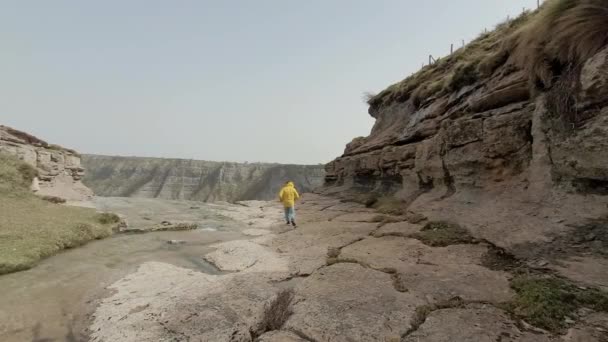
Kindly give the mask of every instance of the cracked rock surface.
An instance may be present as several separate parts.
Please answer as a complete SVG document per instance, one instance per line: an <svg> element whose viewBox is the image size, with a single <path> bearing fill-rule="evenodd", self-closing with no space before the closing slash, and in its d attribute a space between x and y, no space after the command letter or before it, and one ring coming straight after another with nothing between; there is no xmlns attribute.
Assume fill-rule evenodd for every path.
<svg viewBox="0 0 608 342"><path fill-rule="evenodd" d="M113 293L101 301L91 321L89 334L92 341L277 341L406 341L602 341L604 331L608 331L608 322L602 314L592 314L578 320L560 337L523 323L502 309L501 303L511 301L515 294L509 283L513 275L505 271L492 270L484 266L484 257L494 247L483 241L432 248L410 235L421 230L421 225L405 222L381 223L370 219L377 214L360 205L314 194L305 194L298 208L299 226L296 230L279 222L264 226L265 235L245 234L242 239L211 245L216 249L201 256L225 273L211 275L158 262L146 263L109 287ZM293 299L278 323L269 327L265 312L280 292L287 289L293 290ZM453 305L444 305L456 299Z"/></svg>

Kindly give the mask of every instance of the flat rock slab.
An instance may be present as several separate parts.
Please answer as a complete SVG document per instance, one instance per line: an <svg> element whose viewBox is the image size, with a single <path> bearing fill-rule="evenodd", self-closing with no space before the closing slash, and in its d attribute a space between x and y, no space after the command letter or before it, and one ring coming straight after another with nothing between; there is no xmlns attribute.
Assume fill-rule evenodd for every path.
<svg viewBox="0 0 608 342"><path fill-rule="evenodd" d="M445 247L429 247L416 240L398 237L388 236L380 238L367 238L342 249L339 259L355 260L376 269L387 270L395 270L397 274L395 282L400 290L414 292L432 302L449 299L458 296L467 300L476 300L500 302L510 300L514 294L509 285L509 274L499 271L493 271L479 265L482 255L488 250L482 245L456 245Z"/></svg>
<svg viewBox="0 0 608 342"><path fill-rule="evenodd" d="M503 302L511 300L514 295L509 283L509 274L503 272L490 270L481 266L469 264L465 265L448 264L444 265L406 264L397 268L396 285L400 290L418 293L430 302L438 302L448 300L455 297L459 297L465 300L492 302Z"/></svg>
<svg viewBox="0 0 608 342"><path fill-rule="evenodd" d="M350 213L336 217L331 221L346 222L379 222L382 215L375 213L358 212L354 213Z"/></svg>
<svg viewBox="0 0 608 342"><path fill-rule="evenodd" d="M271 250L259 244L246 240L237 240L217 244L212 246L218 249L205 255L205 259L216 266L219 270L226 271L257 272L279 272L288 273L288 264L287 260Z"/></svg>
<svg viewBox="0 0 608 342"><path fill-rule="evenodd" d="M342 202L344 203L339 203L330 207L324 210L346 211L349 212L365 212L374 211L373 209L367 208L364 205L352 202Z"/></svg>
<svg viewBox="0 0 608 342"><path fill-rule="evenodd" d="M561 260L560 262L561 266L556 265L552 267L562 275L579 282L603 288L604 290L608 290L608 259L593 257L578 257L567 260Z"/></svg>
<svg viewBox="0 0 608 342"><path fill-rule="evenodd" d="M265 245L279 253L283 257L289 258L289 265L290 273L294 274L303 275L311 274L313 271L326 264L328 249L333 248L339 248L353 243L367 236L375 229L376 225L371 223L327 222L322 222L313 224L305 224L283 234L277 235L273 240L266 240Z"/></svg>
<svg viewBox="0 0 608 342"><path fill-rule="evenodd" d="M250 341L248 329L258 321L266 301L274 295L275 291L262 277L246 274L216 276L209 275L163 263L149 262L141 265L137 271L121 279L109 287L114 293L100 303L94 314L94 320L90 328L90 340L98 342L181 341Z"/></svg>
<svg viewBox="0 0 608 342"><path fill-rule="evenodd" d="M443 309L432 312L418 329L406 337L402 342L494 342L498 341L505 342L557 342L557 339L547 335L521 331L505 312L489 305L470 305L464 308Z"/></svg>
<svg viewBox="0 0 608 342"><path fill-rule="evenodd" d="M251 228L253 229L246 229L241 232L245 235L252 236L261 236L266 235L271 233L271 231L264 229L257 229Z"/></svg>
<svg viewBox="0 0 608 342"><path fill-rule="evenodd" d="M593 313L587 317L583 318L582 322L579 323L568 331L568 332L563 338L564 341L569 342L604 342L608 336L608 314L604 313Z"/></svg>
<svg viewBox="0 0 608 342"><path fill-rule="evenodd" d="M381 237L387 235L393 235L408 236L418 232L422 229L423 225L413 224L405 221L401 222L389 223L384 225L374 232L374 237Z"/></svg>
<svg viewBox="0 0 608 342"><path fill-rule="evenodd" d="M295 331L311 340L320 341L398 341L400 336L407 331L417 306L424 304L423 300L410 293L402 293L394 290L390 275L363 267L357 264L340 263L320 270L302 281L296 288L296 303L294 307L294 313L283 327L288 330Z"/></svg>
<svg viewBox="0 0 608 342"><path fill-rule="evenodd" d="M343 248L340 257L343 258L355 259L366 263L375 268L397 268L405 263L408 264L422 264L437 265L454 264L458 265L469 264L481 264L482 257L487 251L487 247L481 244L471 245L452 245L445 247L430 247L415 239L391 236L386 236L378 238L368 237L363 240Z"/></svg>
<svg viewBox="0 0 608 342"><path fill-rule="evenodd" d="M318 222L330 221L337 217L346 213L341 211L326 211L310 210L302 208L296 210L296 219L299 224L305 223Z"/></svg>

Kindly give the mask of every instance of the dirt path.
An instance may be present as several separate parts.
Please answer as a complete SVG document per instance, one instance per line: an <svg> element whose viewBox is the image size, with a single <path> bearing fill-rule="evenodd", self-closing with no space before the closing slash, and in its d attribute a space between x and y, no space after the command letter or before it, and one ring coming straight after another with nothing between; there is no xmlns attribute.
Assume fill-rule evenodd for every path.
<svg viewBox="0 0 608 342"><path fill-rule="evenodd" d="M295 230L283 225L269 227L270 234L217 244L204 258L229 274L211 275L163 263L143 263L138 270L108 287L115 293L99 303L90 327L92 341L409 341L605 341L608 322L607 315L586 310L559 333L551 333L517 319L503 306L517 297L511 283L514 275L498 267L486 267L488 255L496 254L495 247L480 241L459 244L441 243L438 247L421 232L425 222L415 224L393 218L389 220L362 206L315 195L307 195L298 209L300 226ZM295 294L291 307L277 325L268 325L264 306L277 303L275 296L290 288Z"/></svg>

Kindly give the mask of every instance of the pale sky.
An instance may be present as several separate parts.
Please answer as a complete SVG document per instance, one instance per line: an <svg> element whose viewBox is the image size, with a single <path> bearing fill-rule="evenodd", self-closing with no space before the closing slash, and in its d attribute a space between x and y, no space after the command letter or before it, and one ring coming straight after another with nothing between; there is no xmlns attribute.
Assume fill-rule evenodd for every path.
<svg viewBox="0 0 608 342"><path fill-rule="evenodd" d="M536 0L307 0L197 0L142 0L54 1L0 0L0 123L31 133L45 140L87 153L199 159L225 161L259 161L289 163L325 163L340 155L351 138L368 134L373 124L362 98L364 91L377 92L417 70L430 54L441 57L449 52L450 43L457 45L464 39L468 41L506 18L521 13L522 8L536 8Z"/></svg>

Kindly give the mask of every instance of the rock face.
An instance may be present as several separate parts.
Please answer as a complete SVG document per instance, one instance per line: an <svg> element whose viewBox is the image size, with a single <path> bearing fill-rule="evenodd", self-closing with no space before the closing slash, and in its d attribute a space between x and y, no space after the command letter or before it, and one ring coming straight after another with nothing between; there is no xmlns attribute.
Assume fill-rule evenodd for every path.
<svg viewBox="0 0 608 342"><path fill-rule="evenodd" d="M608 107L606 103L608 47L586 62L577 76L579 85L575 100L577 113L572 117L558 117L569 113L561 113L550 90L531 98L526 74L522 71L513 71L513 65L506 65L499 69L488 79L481 80L454 93L449 93L416 106L411 99L404 102L395 101L370 107L370 112L376 121L369 137L355 138L347 147L343 155L327 165L326 185L351 187L382 192L400 191L405 196L435 187L482 188L511 180L517 177L521 180L532 182L530 174L538 171L540 161L545 160L544 171L551 175L552 184L573 186L581 190L604 191L608 184ZM593 184L592 189L576 186Z"/></svg>
<svg viewBox="0 0 608 342"><path fill-rule="evenodd" d="M81 158L79 154L72 150L53 145L33 136L0 124L0 152L3 152L16 155L21 159L38 169L39 176L32 186L37 193L44 196L56 196L71 201L82 201L87 200L93 195L92 191L83 184L81 180L85 174L84 169L81 165Z"/></svg>
<svg viewBox="0 0 608 342"><path fill-rule="evenodd" d="M355 138L346 148L344 154L326 166L326 194L374 193L378 196L393 195L404 200L404 206L433 218L448 219L467 224L474 233L505 247L525 242L546 240L547 235L561 233L571 228L559 223L568 220L570 224L606 216L608 185L608 107L606 99L608 79L606 71L608 47L585 62L579 70L562 76L551 88L531 92L527 73L508 63L497 68L492 74L456 91L443 93L416 103L412 98L373 103L368 112L377 120L369 136ZM559 86L570 79L574 85L565 91ZM536 214L542 209L544 214Z"/></svg>
<svg viewBox="0 0 608 342"><path fill-rule="evenodd" d="M98 196L138 197L206 201L208 202L217 201L266 200L274 199L281 186L288 180L293 181L301 192L309 191L323 184L325 172L323 166L286 165L253 163L247 164L216 162L192 160L102 156L96 155L83 155L83 164L89 170L84 180L85 184L93 189Z"/></svg>

